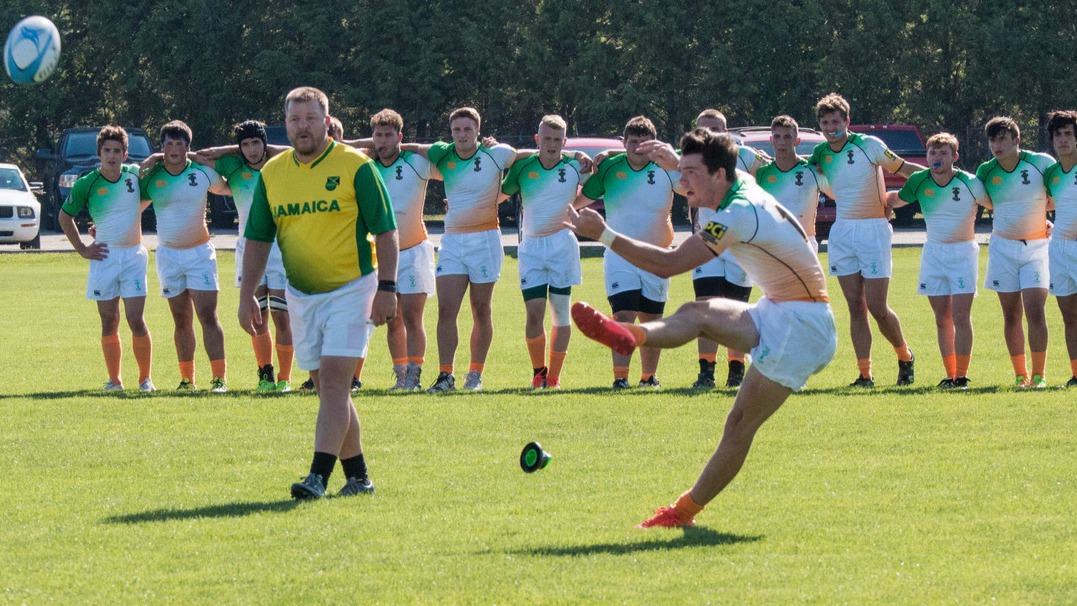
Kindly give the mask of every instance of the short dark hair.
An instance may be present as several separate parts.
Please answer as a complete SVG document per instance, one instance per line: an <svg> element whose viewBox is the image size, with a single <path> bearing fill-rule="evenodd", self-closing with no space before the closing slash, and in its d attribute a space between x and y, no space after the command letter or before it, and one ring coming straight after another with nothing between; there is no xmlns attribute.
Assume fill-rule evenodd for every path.
<svg viewBox="0 0 1077 606"><path fill-rule="evenodd" d="M1012 118L1001 116L997 116L990 119L985 126L985 134L989 140L994 139L1002 134L1009 133L1016 139L1020 137L1020 131L1018 126Z"/></svg>
<svg viewBox="0 0 1077 606"><path fill-rule="evenodd" d="M682 156L693 154L701 154L708 173L713 175L721 168L726 170L726 180L731 183L736 180L736 169L738 158L738 152L736 143L728 133L716 133L709 129L703 128L698 128L682 136L681 145Z"/></svg>
<svg viewBox="0 0 1077 606"><path fill-rule="evenodd" d="M1077 132L1077 111L1067 110L1060 110L1048 113L1048 118L1047 127L1050 139L1053 141L1055 134L1064 127L1072 124Z"/></svg>
<svg viewBox="0 0 1077 606"><path fill-rule="evenodd" d="M844 120L848 120L850 112L850 104L838 93L832 92L818 101L816 105L816 115L818 119L824 115L829 113L838 112Z"/></svg>
<svg viewBox="0 0 1077 606"><path fill-rule="evenodd" d="M649 119L641 115L632 118L627 122L623 133L625 138L632 136L649 137L653 139L657 137L657 131L654 125Z"/></svg>
<svg viewBox="0 0 1077 606"><path fill-rule="evenodd" d="M481 128L481 116L477 109L470 107L463 107L453 110L450 115L450 125L455 120L459 118L468 118L474 121L477 129Z"/></svg>
<svg viewBox="0 0 1077 606"><path fill-rule="evenodd" d="M189 126L182 121L178 120L172 120L160 128L160 139L162 142L167 138L187 141L188 146L192 143L193 135Z"/></svg>
<svg viewBox="0 0 1077 606"><path fill-rule="evenodd" d="M788 115L779 115L772 120L771 124L771 128L780 127L792 128L795 132L799 130L799 126L796 120L792 117Z"/></svg>
<svg viewBox="0 0 1077 606"><path fill-rule="evenodd" d="M128 149L128 136L125 130L121 127L114 125L107 125L102 128L97 137L97 152L99 156L105 142L110 141L116 141L120 143L125 153Z"/></svg>

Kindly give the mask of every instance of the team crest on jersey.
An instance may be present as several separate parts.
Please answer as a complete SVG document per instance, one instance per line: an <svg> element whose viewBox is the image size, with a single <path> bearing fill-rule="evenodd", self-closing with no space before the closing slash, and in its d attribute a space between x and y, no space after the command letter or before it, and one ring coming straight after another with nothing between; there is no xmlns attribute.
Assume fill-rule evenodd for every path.
<svg viewBox="0 0 1077 606"><path fill-rule="evenodd" d="M456 164L454 161L451 161L447 162L447 168L451 170L455 169L456 168Z"/></svg>
<svg viewBox="0 0 1077 606"><path fill-rule="evenodd" d="M97 190L97 194L102 196L107 194L108 193L108 189L103 187Z"/></svg>
<svg viewBox="0 0 1077 606"><path fill-rule="evenodd" d="M325 186L326 190L331 191L335 190L340 184L340 176L331 176L327 178Z"/></svg>
<svg viewBox="0 0 1077 606"><path fill-rule="evenodd" d="M831 155L827 155L825 156L824 157L824 162L829 164L830 163L832 162L833 158L833 156Z"/></svg>
<svg viewBox="0 0 1077 606"><path fill-rule="evenodd" d="M704 241L714 243L721 239L725 234L728 228L723 224L711 221L704 226L700 233Z"/></svg>

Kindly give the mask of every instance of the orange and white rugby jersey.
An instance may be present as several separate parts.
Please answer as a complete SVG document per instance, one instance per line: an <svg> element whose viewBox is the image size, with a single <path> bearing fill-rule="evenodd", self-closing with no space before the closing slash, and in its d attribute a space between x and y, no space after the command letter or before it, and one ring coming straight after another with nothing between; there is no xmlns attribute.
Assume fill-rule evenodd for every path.
<svg viewBox="0 0 1077 606"><path fill-rule="evenodd" d="M489 148L480 145L474 155L466 160L462 159L455 150L455 144L441 142L433 144L426 156L442 175L448 201L448 209L445 219L445 233L467 233L498 229L497 203L504 167L515 154L513 147L502 144Z"/></svg>
<svg viewBox="0 0 1077 606"><path fill-rule="evenodd" d="M872 219L885 217L885 186L882 168L895 173L905 162L888 149L879 138L852 132L841 150L834 152L825 141L816 146L808 162L822 172L831 186L834 194L838 219Z"/></svg>
<svg viewBox="0 0 1077 606"><path fill-rule="evenodd" d="M814 251L807 241L807 236L794 216L771 196L749 179L738 178L722 201L713 217L696 235L717 255L727 250L768 299L778 302L790 301L829 302L825 274Z"/></svg>
<svg viewBox="0 0 1077 606"><path fill-rule="evenodd" d="M576 160L564 157L550 169L544 168L537 154L514 163L502 184L502 193L510 195L520 192L523 211L523 237L538 237L551 235L565 229L564 223L568 207L576 198L580 185L586 181L589 175L581 174L581 165Z"/></svg>
<svg viewBox="0 0 1077 606"><path fill-rule="evenodd" d="M160 245L178 249L192 248L208 242L210 237L206 223L206 209L208 192L211 187L224 183L223 178L212 168L188 161L185 168L177 175L172 175L159 162L141 181L142 198L152 200L157 222L157 233Z"/></svg>
<svg viewBox="0 0 1077 606"><path fill-rule="evenodd" d="M1008 239L1017 240L1046 239L1047 192L1044 181L1044 173L1054 161L1050 155L1021 150L1017 164L1012 171L1005 171L994 158L980 165L975 172L990 196L993 206L993 224L992 233Z"/></svg>
<svg viewBox="0 0 1077 606"><path fill-rule="evenodd" d="M137 166L124 165L121 170L120 178L115 182L110 181L100 173L99 168L76 180L61 210L75 217L85 207L94 223L96 231L95 242L101 242L118 247L136 246L142 242L141 223L141 196Z"/></svg>
<svg viewBox="0 0 1077 606"><path fill-rule="evenodd" d="M666 170L651 162L639 170L632 169L624 153L608 158L600 165L597 173L586 181L581 193L593 201L603 196L607 223L612 229L629 237L662 247L669 246L673 239L673 228L670 213L672 207L674 188L680 177L680 172Z"/></svg>
<svg viewBox="0 0 1077 606"><path fill-rule="evenodd" d="M801 158L793 167L786 171L781 171L773 160L760 168L755 175L756 182L765 191L770 194L796 217L808 236L814 237L816 233L815 221L821 192L831 193L825 176L811 167L806 160Z"/></svg>
<svg viewBox="0 0 1077 606"><path fill-rule="evenodd" d="M986 192L982 183L972 174L957 169L946 184L940 185L932 178L930 170L923 170L912 174L898 193L899 198L908 203L919 202L925 220L927 231L927 241L934 243L953 243L974 240L974 228L977 203L986 200Z"/></svg>
<svg viewBox="0 0 1077 606"><path fill-rule="evenodd" d="M1061 164L1057 162L1048 168L1045 174L1045 184L1048 195L1054 200L1055 216L1052 239L1077 240L1077 166L1071 168L1069 172L1064 171Z"/></svg>
<svg viewBox="0 0 1077 606"><path fill-rule="evenodd" d="M416 246L429 238L423 219L423 211L427 188L431 173L431 162L421 155L403 150L392 164L384 166L379 159L374 158L374 166L380 174L390 197L396 219L400 250Z"/></svg>

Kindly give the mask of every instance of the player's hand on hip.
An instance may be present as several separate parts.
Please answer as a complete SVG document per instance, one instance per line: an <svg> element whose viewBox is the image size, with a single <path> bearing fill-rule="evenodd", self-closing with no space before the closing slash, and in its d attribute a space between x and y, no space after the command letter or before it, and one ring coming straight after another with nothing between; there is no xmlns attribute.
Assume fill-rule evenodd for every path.
<svg viewBox="0 0 1077 606"><path fill-rule="evenodd" d="M241 296L238 312L238 317L241 328L250 335L254 336L258 327L263 324L263 319L260 307L257 299L253 296L249 296L245 297Z"/></svg>
<svg viewBox="0 0 1077 606"><path fill-rule="evenodd" d="M371 319L376 326L384 325L395 317L397 309L397 299L395 293L384 291L377 291L374 298L371 314Z"/></svg>
<svg viewBox="0 0 1077 606"><path fill-rule="evenodd" d="M108 245L103 242L94 242L90 245L85 247L79 252L82 257L91 260L104 260L108 255Z"/></svg>

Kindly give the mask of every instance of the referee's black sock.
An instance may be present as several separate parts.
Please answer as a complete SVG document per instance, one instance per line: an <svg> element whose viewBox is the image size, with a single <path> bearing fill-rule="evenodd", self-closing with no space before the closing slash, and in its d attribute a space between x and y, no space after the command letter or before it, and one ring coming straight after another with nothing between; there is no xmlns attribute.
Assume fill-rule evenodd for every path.
<svg viewBox="0 0 1077 606"><path fill-rule="evenodd" d="M328 485L328 479L333 470L337 460L337 456L332 454L315 451L310 469L310 473L317 474L321 476L324 487Z"/></svg>
<svg viewBox="0 0 1077 606"><path fill-rule="evenodd" d="M346 478L355 478L360 480L364 480L368 478L368 473L364 455L361 453L353 457L346 459L341 459L340 462Z"/></svg>

